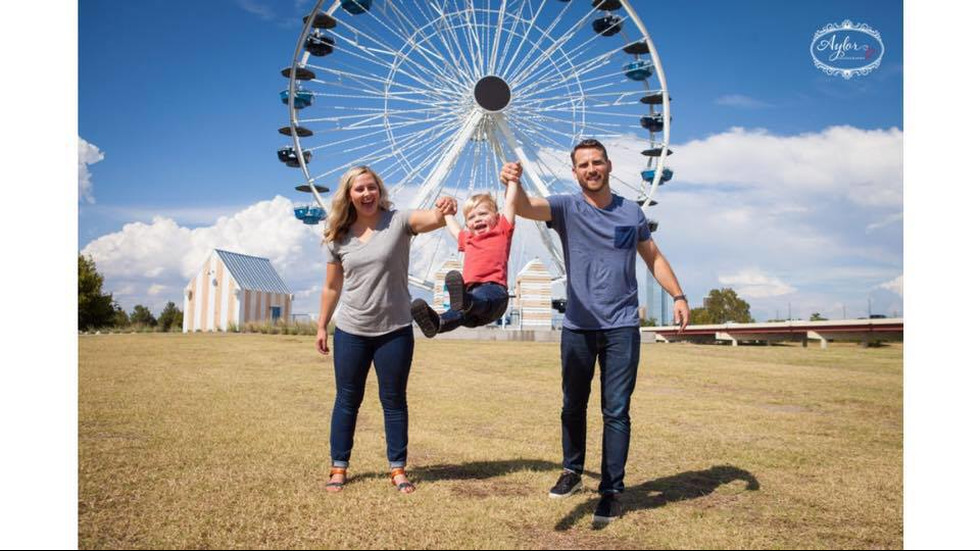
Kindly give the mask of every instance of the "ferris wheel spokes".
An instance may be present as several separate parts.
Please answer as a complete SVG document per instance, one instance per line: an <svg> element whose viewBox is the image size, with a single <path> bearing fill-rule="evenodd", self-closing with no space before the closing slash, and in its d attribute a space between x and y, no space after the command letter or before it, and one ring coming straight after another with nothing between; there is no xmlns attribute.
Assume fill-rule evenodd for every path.
<svg viewBox="0 0 980 551"><path fill-rule="evenodd" d="M555 52L559 50L574 37L576 33L583 28L596 11L595 7L579 20L562 35L553 39L552 44L539 56L531 58L525 58L512 73L507 75L517 85L523 83L527 76L547 61L551 59L551 55ZM543 33L534 47L539 49L541 43L547 35ZM591 42L596 37L590 37L586 42Z"/></svg>
<svg viewBox="0 0 980 551"><path fill-rule="evenodd" d="M447 148L443 150L442 157L427 177L420 188L413 203L412 208L424 208L434 203L436 196L443 185L449 173L452 169L464 147L469 142L484 114L478 109L474 109L466 118L457 134Z"/></svg>
<svg viewBox="0 0 980 551"><path fill-rule="evenodd" d="M517 158L521 161L524 171L533 184L532 195L544 198L551 194L537 170L537 163L533 163L515 137L503 116L499 114L494 114L493 119L496 128L504 138L505 142ZM542 241L552 259L560 277L565 275L564 261L563 256L548 233L548 230L543 222L535 222L542 237ZM502 153L499 143L496 149L498 156Z"/></svg>

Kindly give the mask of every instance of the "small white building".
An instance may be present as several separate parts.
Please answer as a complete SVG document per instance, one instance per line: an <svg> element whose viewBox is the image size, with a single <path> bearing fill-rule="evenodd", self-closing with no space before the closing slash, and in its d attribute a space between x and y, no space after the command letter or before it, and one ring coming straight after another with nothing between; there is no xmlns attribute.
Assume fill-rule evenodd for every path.
<svg viewBox="0 0 980 551"><path fill-rule="evenodd" d="M552 325L552 307L551 274L540 260L535 258L524 267L518 274L516 280L516 302L520 312L521 329L532 329L536 328L551 329Z"/></svg>
<svg viewBox="0 0 980 551"><path fill-rule="evenodd" d="M291 319L291 307L293 296L283 280L275 270L268 259L215 249L204 263L201 269L184 289L184 311L183 331L226 331L230 323L242 328L246 323L287 322Z"/></svg>
<svg viewBox="0 0 980 551"><path fill-rule="evenodd" d="M449 296L445 284L445 280L447 273L454 270L462 273L463 267L461 261L457 258L451 258L443 263L439 269L434 275L433 296L431 306L440 314L446 312L449 308Z"/></svg>

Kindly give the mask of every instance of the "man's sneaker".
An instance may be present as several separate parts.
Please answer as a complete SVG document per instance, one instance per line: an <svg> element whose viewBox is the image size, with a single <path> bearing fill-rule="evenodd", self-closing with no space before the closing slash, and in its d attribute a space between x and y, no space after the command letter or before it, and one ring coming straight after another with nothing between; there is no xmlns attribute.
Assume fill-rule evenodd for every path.
<svg viewBox="0 0 980 551"><path fill-rule="evenodd" d="M415 299L412 303L411 309L412 315L424 335L429 338L433 337L438 333L440 325L440 317L438 313L427 304L425 300L421 299Z"/></svg>
<svg viewBox="0 0 980 551"><path fill-rule="evenodd" d="M582 480L580 474L565 470L559 477L554 487L550 490L549 497L554 498L564 498L569 496L582 488Z"/></svg>
<svg viewBox="0 0 980 551"><path fill-rule="evenodd" d="M465 285L462 274L459 271L453 270L446 274L445 282L449 295L451 309L464 312L469 308L466 292Z"/></svg>
<svg viewBox="0 0 980 551"><path fill-rule="evenodd" d="M595 510L593 517L593 523L603 525L615 520L623 515L623 506L619 499L619 494L615 493L607 493L602 496Z"/></svg>

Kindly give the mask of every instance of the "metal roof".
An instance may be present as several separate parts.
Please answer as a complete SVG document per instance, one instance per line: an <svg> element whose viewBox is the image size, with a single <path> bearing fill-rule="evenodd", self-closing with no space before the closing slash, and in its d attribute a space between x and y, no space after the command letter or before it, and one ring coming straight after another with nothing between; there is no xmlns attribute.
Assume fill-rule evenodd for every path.
<svg viewBox="0 0 980 551"><path fill-rule="evenodd" d="M531 273L535 273L549 276L547 277L552 278L551 274L548 270L546 265L537 257L535 257L524 266L518 273L518 277Z"/></svg>
<svg viewBox="0 0 980 551"><path fill-rule="evenodd" d="M273 267L268 259L215 249L216 252L242 290L259 291L287 294L291 293L285 283Z"/></svg>

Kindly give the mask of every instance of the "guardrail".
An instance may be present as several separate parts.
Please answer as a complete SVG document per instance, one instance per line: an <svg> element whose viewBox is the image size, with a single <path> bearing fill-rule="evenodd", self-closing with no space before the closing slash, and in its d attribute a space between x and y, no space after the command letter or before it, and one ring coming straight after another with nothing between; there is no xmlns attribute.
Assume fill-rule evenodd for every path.
<svg viewBox="0 0 980 551"><path fill-rule="evenodd" d="M818 340L823 348L827 348L829 341L859 341L864 347L873 342L903 340L904 318L882 318L880 319L820 321L798 321L759 323L729 323L717 325L689 325L682 333L679 326L641 327L642 332L655 334L657 341L664 342L686 341L691 342L707 342L728 341L735 347L741 342L802 342L803 346L807 346L809 340Z"/></svg>

